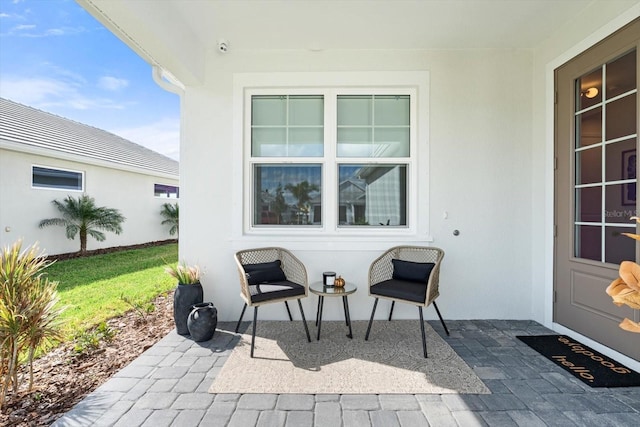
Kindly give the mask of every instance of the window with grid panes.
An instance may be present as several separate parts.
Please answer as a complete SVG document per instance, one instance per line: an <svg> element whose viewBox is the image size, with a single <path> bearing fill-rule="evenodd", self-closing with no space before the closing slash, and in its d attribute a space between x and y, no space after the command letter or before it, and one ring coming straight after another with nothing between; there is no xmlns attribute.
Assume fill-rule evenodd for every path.
<svg viewBox="0 0 640 427"><path fill-rule="evenodd" d="M249 166L251 171L251 225L255 228L301 227L331 229L373 227L406 227L408 223L408 184L411 159L411 95L406 93L393 94L383 93L342 94L336 90L328 89L309 94L250 94L250 122L251 126Z"/></svg>

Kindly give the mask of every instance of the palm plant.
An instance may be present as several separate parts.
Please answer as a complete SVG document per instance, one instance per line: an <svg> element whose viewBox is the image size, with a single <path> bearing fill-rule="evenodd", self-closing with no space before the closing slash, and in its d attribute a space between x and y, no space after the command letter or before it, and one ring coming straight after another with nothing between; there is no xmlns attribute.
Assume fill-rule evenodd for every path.
<svg viewBox="0 0 640 427"><path fill-rule="evenodd" d="M0 256L0 408L2 407L6 394L10 388L17 392L20 382L18 376L18 371L21 359L25 357L29 366L29 390L33 389L33 360L37 349L61 337L59 330L58 317L64 309L56 307L58 300L55 282L50 282L41 272L51 264L43 254L39 254L36 244L22 251L22 241L18 241L11 246L3 249Z"/></svg>
<svg viewBox="0 0 640 427"><path fill-rule="evenodd" d="M294 184L286 184L285 189L291 192L293 196L297 199L297 206L300 212L303 212L308 218L309 208L310 210L309 204L311 197L310 193L314 191L319 191L319 187L314 184L310 184L307 180ZM298 222L300 219L298 216Z"/></svg>
<svg viewBox="0 0 640 427"><path fill-rule="evenodd" d="M85 254L87 249L87 236L91 236L98 241L103 241L106 239L105 234L98 230L103 230L120 234L122 230L121 224L127 219L116 209L96 206L94 199L87 195L83 195L76 198L69 196L61 202L57 200L51 201L54 205L62 214L62 218L52 218L42 220L39 225L40 228L53 225L62 226L66 227L66 234L67 238L73 240L79 232L80 237L80 253Z"/></svg>
<svg viewBox="0 0 640 427"><path fill-rule="evenodd" d="M163 225L170 225L169 234L172 235L179 233L179 207L178 203L172 204L168 203L164 203L160 213L163 218L166 218L160 223Z"/></svg>

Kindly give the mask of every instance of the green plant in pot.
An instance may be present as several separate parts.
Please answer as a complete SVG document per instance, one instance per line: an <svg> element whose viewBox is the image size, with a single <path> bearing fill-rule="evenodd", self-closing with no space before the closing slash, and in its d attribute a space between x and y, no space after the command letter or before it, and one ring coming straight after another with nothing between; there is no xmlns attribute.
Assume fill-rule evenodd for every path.
<svg viewBox="0 0 640 427"><path fill-rule="evenodd" d="M165 269L166 273L176 279L178 283L174 293L174 303L173 305L174 317L177 333L181 335L189 335L187 321L193 305L198 304L203 302L203 289L200 281L201 273L198 266L190 266L183 262L174 266L170 266Z"/></svg>

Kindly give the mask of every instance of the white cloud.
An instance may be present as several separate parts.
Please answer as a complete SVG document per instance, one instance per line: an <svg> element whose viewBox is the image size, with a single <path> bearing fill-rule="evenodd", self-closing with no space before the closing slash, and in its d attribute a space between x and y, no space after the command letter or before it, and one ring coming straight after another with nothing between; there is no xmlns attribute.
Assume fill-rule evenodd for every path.
<svg viewBox="0 0 640 427"><path fill-rule="evenodd" d="M6 13L0 13L0 18L10 18L8 17L12 16Z"/></svg>
<svg viewBox="0 0 640 427"><path fill-rule="evenodd" d="M53 107L62 107L80 110L86 110L96 108L121 109L125 107L111 99L84 95L81 91L82 87L78 82L60 79L41 77L0 76L0 96L24 104L32 106L36 108L49 109Z"/></svg>
<svg viewBox="0 0 640 427"><path fill-rule="evenodd" d="M104 76L99 79L98 83L98 87L105 90L112 91L117 91L127 87L129 84L128 80L114 77L110 76Z"/></svg>
<svg viewBox="0 0 640 427"><path fill-rule="evenodd" d="M171 158L175 160L179 160L180 122L179 118L164 118L159 121L132 128L113 129L109 131L131 141Z"/></svg>
<svg viewBox="0 0 640 427"><path fill-rule="evenodd" d="M22 31L27 30L31 30L36 28L36 25L34 24L21 24L23 25L18 25L13 28L13 30Z"/></svg>

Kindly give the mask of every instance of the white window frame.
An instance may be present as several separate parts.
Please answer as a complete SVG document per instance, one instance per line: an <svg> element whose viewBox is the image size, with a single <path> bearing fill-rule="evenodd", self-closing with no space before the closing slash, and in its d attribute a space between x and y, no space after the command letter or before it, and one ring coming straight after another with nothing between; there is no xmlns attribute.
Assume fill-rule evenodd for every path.
<svg viewBox="0 0 640 427"><path fill-rule="evenodd" d="M316 241L329 240L339 237L358 239L369 238L430 241L428 211L429 213L428 97L429 73L425 71L410 72L304 73L243 73L234 75L234 160L234 181L237 186L235 206L235 212L242 222L236 225L235 234L240 237L255 238L281 236L293 240L297 238ZM337 123L335 114L337 95L406 95L410 95L410 157L392 158L336 158ZM256 95L319 95L325 95L324 157L294 158L251 158L251 96ZM253 226L252 176L254 163L296 163L323 164L322 199L323 222L321 226L298 227L294 226L276 227ZM359 226L339 227L337 167L339 163L395 164L400 163L407 165L407 225L392 227Z"/></svg>
<svg viewBox="0 0 640 427"><path fill-rule="evenodd" d="M85 186L85 172L81 171L63 168L38 164L32 164L31 169L31 188L37 190L51 190L55 191L76 192L80 193L84 192ZM35 184L33 178L34 172L34 168L40 168L52 170L57 171L74 173L80 175L81 179L81 189L76 189L64 188L52 186L41 186Z"/></svg>

